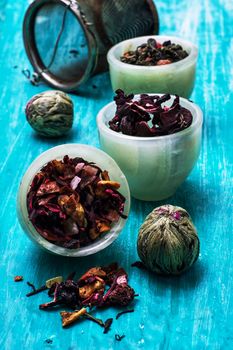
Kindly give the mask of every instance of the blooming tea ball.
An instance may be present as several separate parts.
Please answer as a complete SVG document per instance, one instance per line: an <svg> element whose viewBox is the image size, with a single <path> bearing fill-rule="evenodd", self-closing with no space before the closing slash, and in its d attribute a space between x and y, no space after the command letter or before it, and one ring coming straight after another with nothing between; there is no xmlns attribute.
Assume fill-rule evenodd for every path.
<svg viewBox="0 0 233 350"><path fill-rule="evenodd" d="M32 128L39 134L43 136L51 137L55 137L64 135L72 128L73 120L73 103L70 97L66 93L59 91L52 90L43 92L32 97L27 104L25 109L27 120Z"/></svg>
<svg viewBox="0 0 233 350"><path fill-rule="evenodd" d="M148 215L140 228L137 244L138 255L148 269L159 274L170 275L178 275L191 267L198 257L200 244L197 232L187 211L180 207L169 205L166 205L156 208Z"/></svg>

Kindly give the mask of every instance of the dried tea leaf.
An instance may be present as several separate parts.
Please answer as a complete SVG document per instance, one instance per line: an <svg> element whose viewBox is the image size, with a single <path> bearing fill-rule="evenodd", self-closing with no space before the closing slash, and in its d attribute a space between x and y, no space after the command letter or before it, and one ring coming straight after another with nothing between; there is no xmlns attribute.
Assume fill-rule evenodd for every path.
<svg viewBox="0 0 233 350"><path fill-rule="evenodd" d="M113 321L113 318L110 318L106 320L104 324L104 332L103 333L105 334L109 332L107 331L109 331Z"/></svg>

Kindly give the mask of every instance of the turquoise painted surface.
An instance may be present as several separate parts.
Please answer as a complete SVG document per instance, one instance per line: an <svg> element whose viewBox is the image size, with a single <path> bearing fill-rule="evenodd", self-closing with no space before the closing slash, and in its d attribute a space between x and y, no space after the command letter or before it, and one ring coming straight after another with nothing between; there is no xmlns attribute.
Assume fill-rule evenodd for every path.
<svg viewBox="0 0 233 350"><path fill-rule="evenodd" d="M233 239L232 195L233 163L232 141L233 39L233 2L225 0L197 0L191 4L186 0L156 1L159 11L161 23L160 33L184 36L196 43L200 49L196 85L192 99L202 107L205 116L202 151L197 165L188 179L168 202L182 206L189 211L197 227L201 242L201 256L194 268L179 278L161 278L129 267L137 258L135 243L139 226L150 211L160 203L145 203L133 200L131 214L126 226L118 240L110 247L101 253L84 259L72 260L52 256L37 249L23 233L16 216L16 195L20 179L33 159L46 149L62 143L79 142L98 146L95 117L99 109L113 97L107 73L94 78L80 90L80 96L73 96L75 107L75 123L73 133L67 138L49 141L37 137L26 123L24 113L25 102L34 94L47 89L46 86L32 87L21 73L22 69L30 67L23 48L21 32L22 18L28 3L23 1L0 0L0 71L1 141L0 164L1 177L0 186L0 253L1 259L0 270L1 292L0 305L0 350L37 349L75 350L80 349L144 349L148 350L233 349L233 298L232 294L233 272ZM57 311L43 312L38 310L38 305L48 299L46 292L31 298L25 298L28 288L25 282L13 283L13 277L18 274L39 286L48 278L55 275L66 275L75 269L78 275L91 266L114 260L120 261L129 273L131 284L140 295L135 305L135 313L123 316L113 323L111 331L105 336L98 326L88 321L80 323L66 330L61 329L60 317ZM112 317L116 312L112 309L97 313L100 318ZM125 338L119 343L114 340L115 333L126 334ZM52 344L45 343L45 339L52 339Z"/></svg>

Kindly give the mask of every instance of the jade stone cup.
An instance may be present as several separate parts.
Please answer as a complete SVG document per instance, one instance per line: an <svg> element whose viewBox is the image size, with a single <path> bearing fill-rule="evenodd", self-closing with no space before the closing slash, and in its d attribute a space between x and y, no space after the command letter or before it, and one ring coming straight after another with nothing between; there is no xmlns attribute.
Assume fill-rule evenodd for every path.
<svg viewBox="0 0 233 350"><path fill-rule="evenodd" d="M113 90L121 89L126 93L132 93L136 94L143 93L149 93L154 90L158 93L165 93L176 94L185 98L189 98L193 90L195 80L196 64L198 51L196 46L190 42L176 37L168 36L145 36L123 41L111 48L108 53L107 58L109 64L110 76ZM142 66L125 63L120 61L120 57L127 51L135 50L140 45L146 42L149 38L153 38L160 43L169 40L173 43L181 45L187 52L188 56L180 61L169 64L158 66Z"/></svg>
<svg viewBox="0 0 233 350"><path fill-rule="evenodd" d="M191 111L193 118L192 124L188 128L176 133L170 135L150 137L145 137L129 136L114 131L109 128L108 123L115 114L116 107L114 102L109 103L98 113L97 120L99 135L100 147L116 161L128 180L131 195L139 200L154 201L162 200L172 196L189 174L197 161L199 155L201 142L203 117L201 109L195 104L183 98L180 98L180 104ZM170 106L175 97L173 95L170 100L164 104Z"/></svg>
<svg viewBox="0 0 233 350"><path fill-rule="evenodd" d="M29 167L23 177L19 188L17 200L17 212L19 221L24 231L31 240L38 246L51 253L62 256L73 257L80 257L94 254L109 246L119 235L125 226L126 220L121 218L111 227L110 231L103 235L92 243L86 246L74 249L70 249L58 246L49 242L39 234L29 219L27 207L27 194L34 176L39 172L41 168L49 162L55 159L62 159L66 154L73 158L78 156L95 163L103 169L105 169L109 172L110 178L114 181L118 181L121 185L119 190L124 196L126 198L124 214L128 216L130 209L130 194L127 180L117 164L111 157L102 151L92 146L81 144L65 144L57 146L46 151L36 158Z"/></svg>

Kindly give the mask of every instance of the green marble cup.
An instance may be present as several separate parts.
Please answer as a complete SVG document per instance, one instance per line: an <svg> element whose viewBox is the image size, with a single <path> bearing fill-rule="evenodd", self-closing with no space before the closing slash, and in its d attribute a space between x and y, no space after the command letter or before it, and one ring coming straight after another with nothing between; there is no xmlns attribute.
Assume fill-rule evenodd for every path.
<svg viewBox="0 0 233 350"><path fill-rule="evenodd" d="M111 82L113 90L121 89L126 93L148 93L155 91L158 93L165 93L176 94L185 98L189 98L194 88L197 56L198 52L197 47L190 42L176 37L168 36L145 36L123 41L111 48L108 53L107 57L109 65ZM170 39L174 44L179 44L186 50L189 55L180 61L161 66L141 66L124 63L120 61L120 57L127 51L134 50L140 45L146 42L149 38L153 38L157 41L161 43Z"/></svg>
<svg viewBox="0 0 233 350"><path fill-rule="evenodd" d="M201 109L195 104L183 98L180 98L180 104L191 111L193 118L192 124L188 128L176 133L170 135L150 137L142 137L125 135L114 131L109 128L108 123L115 115L116 107L114 102L109 103L98 113L97 120L99 135L100 147L115 160L125 175L129 184L131 195L137 199L149 201L163 200L173 195L192 170L198 158L200 150L202 131L202 124L203 118ZM170 100L164 104L168 106L173 102L174 96Z"/></svg>
<svg viewBox="0 0 233 350"><path fill-rule="evenodd" d="M126 198L124 214L128 216L130 209L130 194L127 181L124 175L114 160L101 150L91 146L83 144L64 144L52 148L39 155L31 164L22 178L18 192L17 201L17 213L20 224L27 236L39 247L53 254L68 257L80 257L94 254L106 248L115 241L125 226L126 220L121 218L112 226L110 231L93 242L86 246L74 249L70 249L58 246L48 241L39 234L29 219L27 207L27 194L34 176L38 173L45 164L55 159L62 159L66 154L73 158L78 156L95 163L100 167L108 171L111 179L114 181L118 181L121 185L119 192Z"/></svg>

